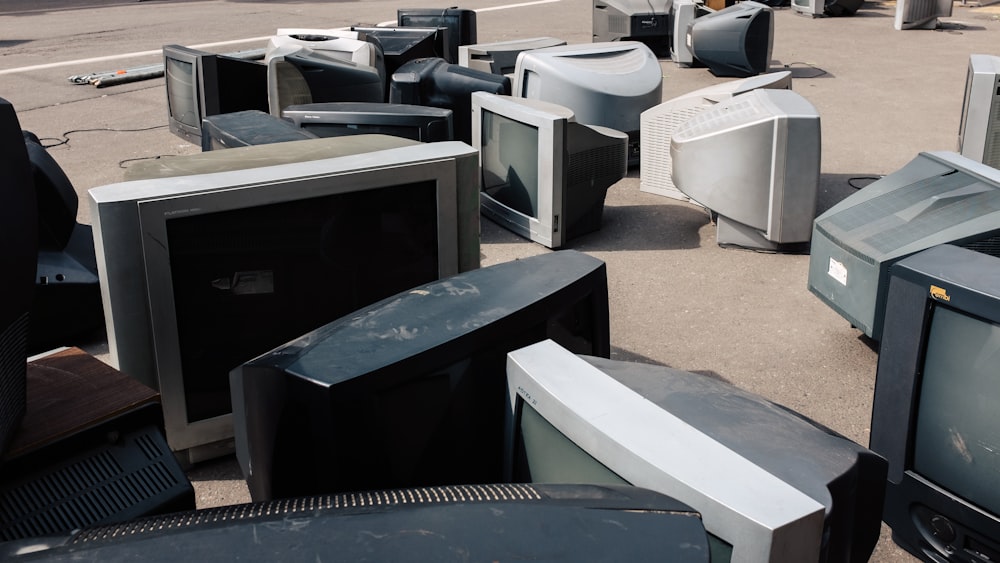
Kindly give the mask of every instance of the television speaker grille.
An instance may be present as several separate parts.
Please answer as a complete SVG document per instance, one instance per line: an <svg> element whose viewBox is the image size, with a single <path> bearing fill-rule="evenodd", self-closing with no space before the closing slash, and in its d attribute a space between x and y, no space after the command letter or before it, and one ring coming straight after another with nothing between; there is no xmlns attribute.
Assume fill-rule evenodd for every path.
<svg viewBox="0 0 1000 563"><path fill-rule="evenodd" d="M29 315L26 311L0 333L0 457L2 457L4 448L19 428L21 419L25 411L26 397L26 353Z"/></svg>
<svg viewBox="0 0 1000 563"><path fill-rule="evenodd" d="M627 156L620 145L596 147L570 155L568 166L568 185L577 185L582 182L589 183L592 179L596 181L601 178L612 177L616 182L621 176L620 171L625 169Z"/></svg>

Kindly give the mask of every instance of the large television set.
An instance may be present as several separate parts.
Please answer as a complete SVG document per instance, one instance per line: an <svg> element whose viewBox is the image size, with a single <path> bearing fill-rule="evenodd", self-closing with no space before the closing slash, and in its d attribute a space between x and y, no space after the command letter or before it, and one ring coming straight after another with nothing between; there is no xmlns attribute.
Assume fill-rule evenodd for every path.
<svg viewBox="0 0 1000 563"><path fill-rule="evenodd" d="M996 168L1000 168L1000 56L977 54L972 54L969 59L958 139L958 152L964 156Z"/></svg>
<svg viewBox="0 0 1000 563"><path fill-rule="evenodd" d="M574 353L551 341L544 341L507 354L508 395L505 467L510 482L633 484L669 495L699 510L709 536L712 562L744 561L780 563L794 561L867 562L878 542L887 464L882 457L798 413L715 378L661 366L591 357Z"/></svg>
<svg viewBox="0 0 1000 563"><path fill-rule="evenodd" d="M266 144L174 157L149 170L149 179L102 186L89 190L111 358L117 368L161 392L168 443L178 455L192 462L233 451L229 372L237 365L360 307L417 285L479 266L478 162L475 150L459 142L418 143L396 137L372 135Z"/></svg>
<svg viewBox="0 0 1000 563"><path fill-rule="evenodd" d="M745 77L767 72L769 68L773 44L774 24L773 10L765 4L747 0L699 17L690 23L686 35L693 57L708 68L714 75L722 77Z"/></svg>
<svg viewBox="0 0 1000 563"><path fill-rule="evenodd" d="M574 563L581 561L669 561L679 563L708 563L705 530L696 512L670 497L637 487L543 484L488 484L366 491L225 506L139 519L120 524L85 528L44 538L0 544L0 558L9 562L82 560L99 561L140 560L154 562L236 560L243 561L324 560L347 561L538 561Z"/></svg>
<svg viewBox="0 0 1000 563"><path fill-rule="evenodd" d="M792 90L759 88L723 101L684 121L672 134L670 149L673 181L676 188L713 212L717 225L717 244L770 251L799 251L810 239L815 214L821 162L821 137L819 112L807 99Z"/></svg>
<svg viewBox="0 0 1000 563"><path fill-rule="evenodd" d="M780 71L720 83L683 94L644 111L640 115L640 132L645 141L640 148L640 190L688 202L693 201L674 186L672 175L672 160L670 154L670 144L674 133L685 121L723 101L758 88L792 89L791 71Z"/></svg>
<svg viewBox="0 0 1000 563"><path fill-rule="evenodd" d="M441 58L423 58L410 61L404 64L392 75L389 86L389 102L397 104L421 105L452 110L454 139L471 144L471 93L476 92L484 92L507 95L511 93L510 78L453 64Z"/></svg>
<svg viewBox="0 0 1000 563"><path fill-rule="evenodd" d="M894 542L925 561L990 561L1000 558L1000 496L995 482L1000 466L996 445L998 430L1000 343L1000 258L948 244L935 246L898 261L889 269L888 295L876 377L869 446L887 458L889 465L883 520L891 529Z"/></svg>
<svg viewBox="0 0 1000 563"><path fill-rule="evenodd" d="M953 244L1000 257L1000 171L954 153L943 152L921 152L906 165L846 198L815 219L811 243L808 280L809 290L858 329L875 341L881 340L888 290L889 268L900 259L939 244Z"/></svg>
<svg viewBox="0 0 1000 563"><path fill-rule="evenodd" d="M521 52L540 48L557 46L567 44L564 40L551 37L532 37L534 38L517 39L488 43L481 43L459 46L458 57L458 65L503 76L511 77L515 71L517 57Z"/></svg>
<svg viewBox="0 0 1000 563"><path fill-rule="evenodd" d="M327 53L299 46L283 46L270 52L267 59L268 71L268 90L269 112L278 118L286 106L314 103L344 101L383 102L385 97L385 81L381 70L374 66L356 63Z"/></svg>
<svg viewBox="0 0 1000 563"><path fill-rule="evenodd" d="M553 249L562 247L574 238L600 229L607 189L627 174L627 134L612 129L578 123L571 110L559 105L538 100L474 92L472 96L473 146L479 150L482 171L481 186L481 208L484 215L512 232Z"/></svg>
<svg viewBox="0 0 1000 563"><path fill-rule="evenodd" d="M949 0L899 0L896 4L894 20L894 29L899 30L922 29L935 29L940 25L939 18L952 16L953 2Z"/></svg>
<svg viewBox="0 0 1000 563"><path fill-rule="evenodd" d="M601 260L570 249L493 265L415 287L358 310L245 363L231 373L237 457L254 501L376 488L500 482L502 469L506 353L549 338L575 351L605 357L610 355L609 319L606 266Z"/></svg>
<svg viewBox="0 0 1000 563"><path fill-rule="evenodd" d="M629 41L638 41L647 45L657 57L669 57L672 33L671 24L672 0L658 0L654 2L650 0L592 0L592 42Z"/></svg>
<svg viewBox="0 0 1000 563"><path fill-rule="evenodd" d="M475 10L452 7L450 8L401 8L397 10L397 26L402 27L435 28L446 28L445 52L440 56L450 63L458 63L458 46L477 43L477 22Z"/></svg>
<svg viewBox="0 0 1000 563"><path fill-rule="evenodd" d="M639 116L641 112L660 103L662 99L662 70L655 55L645 44L634 41L609 42L560 46L526 51L518 56L512 88L514 96L541 100L562 105L572 110L580 123L604 126L624 132L629 136L629 166L639 165L640 139Z"/></svg>
<svg viewBox="0 0 1000 563"><path fill-rule="evenodd" d="M352 102L334 102L287 106L282 112L282 118L289 121L302 130L318 137L330 137L363 134L380 134L393 135L423 142L432 142L454 140L453 127L453 112L449 109L407 104Z"/></svg>

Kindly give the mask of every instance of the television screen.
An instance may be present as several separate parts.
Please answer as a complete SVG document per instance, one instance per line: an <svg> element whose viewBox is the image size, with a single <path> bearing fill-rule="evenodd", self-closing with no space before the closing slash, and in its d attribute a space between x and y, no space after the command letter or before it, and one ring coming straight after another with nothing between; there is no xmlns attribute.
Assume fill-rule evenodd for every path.
<svg viewBox="0 0 1000 563"><path fill-rule="evenodd" d="M987 561L1000 558L1000 495L995 485L1000 466L998 450L1000 387L1000 259L952 245L939 245L897 261L891 268L873 404L870 447L888 458L889 470L884 515L895 542L923 560L950 560Z"/></svg>
<svg viewBox="0 0 1000 563"><path fill-rule="evenodd" d="M690 46L693 57L706 66L715 76L736 77L746 77L766 72L769 68L773 41L773 11L769 6L749 0L737 3L693 20L687 31L687 42Z"/></svg>
<svg viewBox="0 0 1000 563"><path fill-rule="evenodd" d="M799 250L801 243L809 243L815 212L821 161L820 117L815 107L801 95L790 90L772 89L756 89L721 102L684 121L674 132L671 141L672 179L677 189L717 214L717 242L721 245L767 250Z"/></svg>
<svg viewBox="0 0 1000 563"><path fill-rule="evenodd" d="M472 94L473 146L479 150L482 173L481 207L484 215L511 231L551 248L559 248L574 238L600 229L607 189L627 174L627 136L620 131L577 123L572 111L562 106L537 100L478 93Z"/></svg>
<svg viewBox="0 0 1000 563"><path fill-rule="evenodd" d="M890 266L900 259L939 244L950 243L1000 257L1000 171L951 152L924 152L898 171L888 175L846 198L817 218L814 223L809 262L808 287L820 299L872 339L880 340L883 326Z"/></svg>
<svg viewBox="0 0 1000 563"><path fill-rule="evenodd" d="M458 46L477 43L477 27L476 14L475 10L453 8L402 8L397 10L397 25L401 27L436 28L446 28L446 49L442 57L450 63L458 63Z"/></svg>
<svg viewBox="0 0 1000 563"><path fill-rule="evenodd" d="M422 105L452 110L454 139L471 144L471 93L476 92L485 92L497 94L510 94L510 80L506 77L449 63L440 58L414 59L401 66L391 78L389 89L389 102L397 104Z"/></svg>
<svg viewBox="0 0 1000 563"><path fill-rule="evenodd" d="M459 46L458 64L470 68L503 76L511 77L515 71L517 57L521 52L541 48L557 46L567 44L564 40L548 37L536 37L530 38Z"/></svg>
<svg viewBox="0 0 1000 563"><path fill-rule="evenodd" d="M381 134L398 136L422 142L432 142L453 140L453 112L449 109L407 104L352 102L338 102L287 106L282 112L282 117L304 131L319 137L327 137L366 134Z"/></svg>
<svg viewBox="0 0 1000 563"><path fill-rule="evenodd" d="M662 99L662 70L653 52L644 44L633 41L608 42L559 46L522 52L518 57L512 88L514 96L552 102L571 109L579 122L607 127L624 132L629 136L629 166L636 166L639 162L639 117L641 112L660 103Z"/></svg>
<svg viewBox="0 0 1000 563"><path fill-rule="evenodd" d="M607 357L610 353L606 270L603 261L575 251L560 251L493 265L413 288L356 311L246 363L231 373L238 458L254 500L376 488L499 482L502 474L505 359L508 351L549 338L577 352Z"/></svg>
<svg viewBox="0 0 1000 563"><path fill-rule="evenodd" d="M592 23L592 43L627 40L644 42L658 57L669 57L669 53L672 33L671 24L672 0L654 2L649 0L593 0Z"/></svg>
<svg viewBox="0 0 1000 563"><path fill-rule="evenodd" d="M720 380L661 366L620 361L578 355L549 340L508 353L508 400L505 469L511 482L581 482L630 484L659 491L687 503L700 512L710 537L713 562L740 561L785 561L867 562L878 540L887 462L882 457L797 413Z"/></svg>
<svg viewBox="0 0 1000 563"><path fill-rule="evenodd" d="M323 51L315 51L299 46L283 46L272 51L268 57L268 90L269 110L272 115L280 118L281 112L287 106L313 103L346 101L383 102L385 86L383 76L378 68L365 64L360 64L331 55Z"/></svg>
<svg viewBox="0 0 1000 563"><path fill-rule="evenodd" d="M894 28L898 30L921 29L936 29L939 25L939 18L952 16L953 2L950 0L899 0L896 4L894 23Z"/></svg>
<svg viewBox="0 0 1000 563"><path fill-rule="evenodd" d="M672 177L672 160L670 154L670 145L674 132L687 120L722 101L758 88L792 89L791 71L781 71L726 82L710 86L684 94L646 110L640 114L640 131L645 140L640 149L640 190L688 202L693 201L674 185Z"/></svg>
<svg viewBox="0 0 1000 563"><path fill-rule="evenodd" d="M112 359L119 369L161 391L167 438L173 450L193 461L233 450L228 372L239 364L357 308L416 285L479 266L477 154L467 145L451 142L422 144L384 135L285 142L173 157L190 171L217 172L159 178L92 188L90 198ZM333 157L264 167L271 157L309 159L309 143L318 143Z"/></svg>
<svg viewBox="0 0 1000 563"><path fill-rule="evenodd" d="M960 124L958 150L964 156L996 168L1000 168L1000 56L971 54L969 60Z"/></svg>
<svg viewBox="0 0 1000 563"><path fill-rule="evenodd" d="M639 488L588 485L492 484L358 492L208 508L99 527L90 527L46 538L0 544L0 558L6 561L114 561L133 560L173 562L179 560L209 561L220 560L261 561L303 560L320 561L535 561L575 563L581 561L640 561L661 560L679 563L708 563L705 531L696 512L667 496Z"/></svg>

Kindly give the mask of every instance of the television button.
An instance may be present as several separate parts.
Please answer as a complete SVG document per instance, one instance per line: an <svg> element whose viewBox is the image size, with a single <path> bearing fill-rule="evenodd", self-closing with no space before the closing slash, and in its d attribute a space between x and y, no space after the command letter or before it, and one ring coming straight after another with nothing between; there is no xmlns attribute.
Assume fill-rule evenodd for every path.
<svg viewBox="0 0 1000 563"><path fill-rule="evenodd" d="M951 544L956 539L957 535L953 526L947 518L939 515L934 515L929 522L929 529L932 535L937 539L947 544Z"/></svg>

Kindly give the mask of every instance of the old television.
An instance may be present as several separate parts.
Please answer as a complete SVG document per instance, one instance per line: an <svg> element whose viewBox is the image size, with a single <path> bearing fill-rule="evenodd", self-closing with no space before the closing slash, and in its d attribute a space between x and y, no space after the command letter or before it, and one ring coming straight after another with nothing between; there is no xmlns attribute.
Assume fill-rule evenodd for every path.
<svg viewBox="0 0 1000 563"><path fill-rule="evenodd" d="M724 77L745 77L767 72L770 64L773 43L774 23L773 10L767 5L747 0L699 17L691 22L686 35L693 57L708 68L714 75Z"/></svg>
<svg viewBox="0 0 1000 563"><path fill-rule="evenodd" d="M311 29L288 29L278 28L276 35L269 38L265 51L265 59L269 58L270 54L289 46L295 46L307 48L313 51L319 51L334 57L350 61L358 64L379 67L382 62L378 45L367 41L355 34L346 33L334 30ZM343 34L347 36L341 36L336 34Z"/></svg>
<svg viewBox="0 0 1000 563"><path fill-rule="evenodd" d="M505 467L510 482L630 484L662 492L692 506L702 514L714 561L788 562L792 561L867 562L878 540L887 463L881 456L796 412L714 378L656 365L612 360L576 354L549 340L508 353L508 398Z"/></svg>
<svg viewBox="0 0 1000 563"><path fill-rule="evenodd" d="M483 215L516 234L553 249L562 247L575 237L600 229L607 189L627 174L627 136L621 131L578 123L570 109L549 102L474 92L472 98L473 146L479 150L482 173L481 207Z"/></svg>
<svg viewBox="0 0 1000 563"><path fill-rule="evenodd" d="M203 112L200 106L199 61L204 52L179 45L164 45L162 48L167 105L168 128L172 133L195 144L201 144L201 123Z"/></svg>
<svg viewBox="0 0 1000 563"><path fill-rule="evenodd" d="M866 335L876 341L881 339L891 265L904 257L940 244L953 244L1000 257L1000 171L952 152L921 152L905 166L846 198L815 219L811 243L808 280L810 291Z"/></svg>
<svg viewBox="0 0 1000 563"><path fill-rule="evenodd" d="M671 139L672 178L676 188L713 212L717 226L717 243L721 245L771 251L800 251L809 242L815 215L821 163L821 140L820 117L815 107L801 95L791 90L759 88L721 102L688 119L675 130Z"/></svg>
<svg viewBox="0 0 1000 563"><path fill-rule="evenodd" d="M285 46L275 49L267 56L269 113L280 118L282 109L290 105L343 101L383 102L385 95L384 78L379 68L365 64L360 64L319 51L299 46Z"/></svg>
<svg viewBox="0 0 1000 563"><path fill-rule="evenodd" d="M580 123L604 126L624 132L629 135L629 166L638 166L640 150L639 114L662 101L662 70L654 54L645 44L633 41L609 42L560 46L527 51L519 55L512 87L514 96L541 100L562 105L572 110Z"/></svg>
<svg viewBox="0 0 1000 563"><path fill-rule="evenodd" d="M282 117L302 130L318 137L327 137L366 134L382 134L399 136L423 142L432 142L453 140L453 113L450 109L406 104L358 102L334 102L287 106L282 112Z"/></svg>
<svg viewBox="0 0 1000 563"><path fill-rule="evenodd" d="M825 7L826 0L790 0L790 6L795 13L813 17L823 16Z"/></svg>
<svg viewBox="0 0 1000 563"><path fill-rule="evenodd" d="M697 64L692 53L691 47L688 41L688 29L694 19L715 11L707 6L700 0L674 0L671 7L672 22L671 20L672 30L670 44L670 59L679 67L691 67Z"/></svg>
<svg viewBox="0 0 1000 563"><path fill-rule="evenodd" d="M387 83L398 68L404 64L414 59L431 57L444 58L447 48L447 29L434 27L366 27L357 26L348 28L367 40L378 45L382 51L385 68L385 75ZM388 88L386 94L388 100Z"/></svg>
<svg viewBox="0 0 1000 563"><path fill-rule="evenodd" d="M501 482L506 354L512 350L549 338L573 350L608 358L610 350L606 267L603 261L569 249L493 265L415 287L358 310L243 364L231 373L237 457L254 500L377 488Z"/></svg>
<svg viewBox="0 0 1000 563"><path fill-rule="evenodd" d="M935 29L940 25L939 18L952 16L953 0L897 0L894 19L894 29L898 30L921 29Z"/></svg>
<svg viewBox="0 0 1000 563"><path fill-rule="evenodd" d="M964 156L996 168L1000 168L1000 56L972 54L969 59L969 65L966 79L959 132L958 151Z"/></svg>
<svg viewBox="0 0 1000 563"><path fill-rule="evenodd" d="M518 56L521 52L536 49L557 46L567 44L564 40L551 37L535 37L529 38L460 46L458 53L458 65L503 76L513 77Z"/></svg>
<svg viewBox="0 0 1000 563"><path fill-rule="evenodd" d="M592 41L596 43L614 41L638 41L644 43L659 57L669 57L670 41L672 36L671 21L672 0L592 0Z"/></svg>
<svg viewBox="0 0 1000 563"><path fill-rule="evenodd" d="M674 186L672 175L672 160L670 154L670 145L673 134L685 121L723 101L758 88L792 89L791 71L780 71L725 82L686 93L646 110L640 114L640 130L644 141L640 148L640 190L688 202L693 201Z"/></svg>
<svg viewBox="0 0 1000 563"><path fill-rule="evenodd" d="M443 28L447 29L445 51L441 56L450 63L458 63L458 46L477 43L477 29L476 12L472 9L450 8L401 8L397 10L397 26L402 27L435 28Z"/></svg>
<svg viewBox="0 0 1000 563"><path fill-rule="evenodd" d="M316 136L288 121L259 110L246 110L207 116L202 121L202 151L207 151L316 138Z"/></svg>
<svg viewBox="0 0 1000 563"><path fill-rule="evenodd" d="M1000 558L1000 495L995 484L1000 462L997 448L1000 364L1000 259L953 245L938 245L898 261L889 269L888 295L876 377L871 429L870 447L888 458L889 468L883 520L891 527L893 541L924 561L990 561Z"/></svg>
<svg viewBox="0 0 1000 563"><path fill-rule="evenodd" d="M791 0L791 8L797 13L813 17L822 16L849 16L855 14L863 3L863 0Z"/></svg>
<svg viewBox="0 0 1000 563"><path fill-rule="evenodd" d="M689 507L665 495L637 487L547 484L459 484L439 487L372 490L206 508L102 526L92 526L43 538L0 543L0 558L7 562L74 560L107 561L135 560L171 562L183 559L200 561L229 560L253 561L297 559L351 561L449 561L461 556L472 561L539 561L573 563L581 561L637 561L662 560L680 563L708 563L707 537L698 514Z"/></svg>
<svg viewBox="0 0 1000 563"><path fill-rule="evenodd" d="M702 514L712 550L712 561L784 561L867 562L878 541L887 462L882 457L800 414L717 379L661 366L577 355L549 340L508 353L507 382L509 393L504 467L511 482L632 484L664 493L692 506Z"/></svg>
<svg viewBox="0 0 1000 563"><path fill-rule="evenodd" d="M511 93L510 78L453 64L441 58L414 59L401 66L391 77L389 88L389 103L399 104L422 105L452 110L454 139L471 144L471 96L473 92L485 92L497 94L507 94Z"/></svg>
<svg viewBox="0 0 1000 563"><path fill-rule="evenodd" d="M168 441L172 449L190 462L232 452L232 424L228 373L239 364L349 312L409 287L479 267L478 164L476 152L460 142L418 143L396 137L372 135L266 144L160 159L164 168L148 168L149 178L99 187L89 190L111 358L116 367L161 392Z"/></svg>

